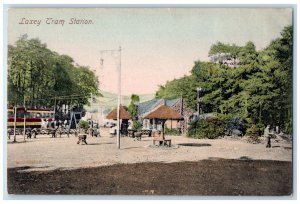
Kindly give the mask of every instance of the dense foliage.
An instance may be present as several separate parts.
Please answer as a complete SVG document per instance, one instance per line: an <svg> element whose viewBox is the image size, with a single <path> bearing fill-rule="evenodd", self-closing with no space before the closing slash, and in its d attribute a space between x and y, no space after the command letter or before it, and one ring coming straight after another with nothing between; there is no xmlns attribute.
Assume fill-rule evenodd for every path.
<svg viewBox="0 0 300 204"><path fill-rule="evenodd" d="M246 121L247 127L252 129L251 134L256 131L256 127L260 129L270 125L273 127L278 125L283 132L291 134L292 130L292 90L293 86L292 82L293 62L293 32L292 25L284 28L281 33L281 37L272 41L264 50L257 51L253 42L249 42L244 46L231 45L218 42L212 46L209 54L215 58L209 62L196 61L191 71L191 75L169 81L156 92L156 97L172 99L182 97L186 100L189 107L197 111L197 89L201 88L205 90L205 94L201 103L201 107L204 113L216 113L230 117L239 117ZM226 65L226 61L230 60L234 62L233 66ZM191 124L192 128L198 124ZM196 135L199 133L194 133L191 135Z"/></svg>
<svg viewBox="0 0 300 204"><path fill-rule="evenodd" d="M181 133L179 129L172 128L168 128L166 127L164 131L166 132L163 132L167 135L177 136L181 135Z"/></svg>
<svg viewBox="0 0 300 204"><path fill-rule="evenodd" d="M226 124L225 129L225 133L226 135L230 135L241 136L245 134L246 128L246 124L242 117L234 117L232 118L230 118Z"/></svg>
<svg viewBox="0 0 300 204"><path fill-rule="evenodd" d="M133 123L132 128L133 130L137 130L136 131L141 129L142 128L142 124L137 120L138 118L138 109L137 104L139 103L140 99L138 95L132 94L131 97L131 101L128 107L128 112L131 114Z"/></svg>
<svg viewBox="0 0 300 204"><path fill-rule="evenodd" d="M199 119L199 118L191 122L189 127L188 130L188 136L193 137L200 139L206 138L210 139L214 139L224 135L225 127L225 121L221 118L215 117L213 118L203 119Z"/></svg>
<svg viewBox="0 0 300 204"><path fill-rule="evenodd" d="M138 95L132 94L131 97L131 101L128 107L128 111L131 115L133 119L133 121L136 121L137 120L138 114L137 104L140 100L140 99Z"/></svg>
<svg viewBox="0 0 300 204"><path fill-rule="evenodd" d="M81 120L80 120L78 125L79 127L79 128L87 130L89 127L89 123L87 121Z"/></svg>
<svg viewBox="0 0 300 204"><path fill-rule="evenodd" d="M132 130L139 131L137 130L141 130L142 126L142 124L138 121L137 120L133 120Z"/></svg>
<svg viewBox="0 0 300 204"><path fill-rule="evenodd" d="M55 104L58 110L63 104L71 106L81 106L88 103L91 93L95 95L99 95L98 88L98 79L91 70L87 67L75 65L73 59L70 57L65 55L61 55L47 48L47 46L38 39L28 39L27 35L24 35L16 42L14 46L9 45L8 50L8 105L21 105L26 104L26 106L46 107L53 108Z"/></svg>

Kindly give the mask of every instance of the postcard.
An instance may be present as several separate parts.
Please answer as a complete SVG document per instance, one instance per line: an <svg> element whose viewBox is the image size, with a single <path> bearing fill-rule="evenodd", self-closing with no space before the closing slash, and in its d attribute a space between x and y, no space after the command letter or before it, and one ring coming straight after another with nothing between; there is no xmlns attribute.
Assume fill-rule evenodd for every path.
<svg viewBox="0 0 300 204"><path fill-rule="evenodd" d="M272 7L173 7L100 7L48 8L12 7L8 9L7 31L7 111L5 144L7 152L7 190L9 195L119 195L144 196L148 197L160 195L171 196L189 195L194 196L285 196L289 199L293 194L293 99L294 10L292 6Z"/></svg>

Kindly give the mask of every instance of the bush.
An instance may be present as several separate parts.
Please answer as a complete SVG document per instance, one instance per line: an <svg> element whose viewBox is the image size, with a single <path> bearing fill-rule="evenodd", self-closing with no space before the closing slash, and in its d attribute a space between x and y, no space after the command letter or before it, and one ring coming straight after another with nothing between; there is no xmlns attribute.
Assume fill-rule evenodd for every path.
<svg viewBox="0 0 300 204"><path fill-rule="evenodd" d="M260 131L259 127L254 124L249 128L247 129L246 134L246 135L251 137L254 136L259 136Z"/></svg>
<svg viewBox="0 0 300 204"><path fill-rule="evenodd" d="M203 136L201 128L200 120L198 119L191 121L189 124L187 135L188 137L192 137L200 139L201 138L203 138Z"/></svg>
<svg viewBox="0 0 300 204"><path fill-rule="evenodd" d="M178 136L182 134L181 133L180 130L171 128L165 128L165 134L168 135Z"/></svg>
<svg viewBox="0 0 300 204"><path fill-rule="evenodd" d="M187 136L196 138L200 139L203 138L214 139L219 137L220 136L224 135L225 129L225 121L219 118L210 118L206 119L200 119L192 121L189 125Z"/></svg>
<svg viewBox="0 0 300 204"><path fill-rule="evenodd" d="M132 129L133 130L135 130L136 131L141 129L142 125L140 122L134 120L133 122Z"/></svg>
<svg viewBox="0 0 300 204"><path fill-rule="evenodd" d="M229 135L235 135L241 133L241 135L244 135L245 133L246 127L246 123L244 119L240 117L232 117L226 124L225 130L226 128L226 134Z"/></svg>
<svg viewBox="0 0 300 204"><path fill-rule="evenodd" d="M292 134L293 123L292 122L292 118L290 118L284 125L284 133L288 134Z"/></svg>
<svg viewBox="0 0 300 204"><path fill-rule="evenodd" d="M89 127L89 123L87 121L81 120L79 122L79 128L81 128L87 130Z"/></svg>

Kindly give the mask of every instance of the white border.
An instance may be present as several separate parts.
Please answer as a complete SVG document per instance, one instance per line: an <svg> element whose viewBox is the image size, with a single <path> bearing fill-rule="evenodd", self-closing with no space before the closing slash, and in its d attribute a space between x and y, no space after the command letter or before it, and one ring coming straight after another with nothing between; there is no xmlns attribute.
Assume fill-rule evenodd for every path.
<svg viewBox="0 0 300 204"><path fill-rule="evenodd" d="M225 5L223 0L200 1L190 0L185 1L181 0L164 0L140 1L126 0L126 2L119 0L98 0L72 1L71 5L69 0L54 0L52 1L48 0L42 3L40 0L4 0L1 6L2 12L4 4L21 4L18 6L27 6L23 4L37 4L43 7L46 6L54 7L50 4L56 4L56 6L71 7L92 7L96 5L103 4L129 6L138 4L153 7L151 6L157 7L162 4L171 6L175 3L177 8L181 5L190 7L190 6L202 4L206 4L200 6L208 7L215 7L219 6L226 7L236 7L230 4L238 4L239 7L245 6L249 7L258 6L276 6L280 7L289 4L295 4L295 10L298 10L298 5L296 0L282 0L278 1L270 0L256 0L250 1L228 0ZM296 127L300 127L296 115L298 112L296 103L298 100L299 95L297 91L297 79L299 79L299 72L296 71L296 64L299 57L299 52L294 58L295 62L294 69L294 112L295 116L294 121L294 136L297 137L297 132ZM2 65L1 73L2 78L0 81L0 86L2 89L0 92L0 102L1 111L0 116L0 123L3 129L4 118L2 117L7 114L2 113L2 107L6 107L6 98L5 94L6 82L5 76L6 72ZM264 199L267 197L250 197L251 200L240 200L232 201L237 197L219 197L218 200L213 201L203 200L201 202L209 203L214 202L220 202L219 199L224 199L222 203L249 202L253 203L252 199ZM4 65L3 56L7 43L5 43L3 34L6 29L4 22L3 16L1 16L1 42L2 48L0 54L0 58L3 66ZM191 196L185 197L184 195L179 197L167 197L173 200L169 202L176 203L180 202L172 199L196 199L198 198ZM254 202L273 203L282 203L282 200L265 200L261 201L256 201ZM127 196L123 198L125 203L140 202L141 199L132 201L126 199L132 199ZM298 25L299 19L297 14L295 21L295 30L298 38ZM20 202L24 203L39 203L39 200L27 200ZM86 199L85 196L74 196L75 199ZM18 202L19 201L3 200L4 203ZM298 147L298 140L294 140L294 147ZM295 155L294 159L299 165L299 158ZM50 203L58 201L44 200L42 202ZM294 182L299 183L299 177L294 178ZM0 138L2 144L5 137L3 134ZM7 171L1 164L1 172ZM79 200L71 200L72 203L82 202ZM193 200L187 202L195 203L200 201ZM1 186L2 200L3 198L3 186ZM3 181L3 173L0 176L1 181ZM3 157L1 157L0 163L3 164ZM0 149L3 153L3 145L1 145ZM148 203L153 202L151 199L145 202ZM296 202L296 200L290 200L286 202ZM55 199L65 199L60 196ZM297 195L299 195L299 188L297 188ZM295 52L296 49L297 41L295 41ZM100 202L98 201L88 201L91 202ZM201 197L200 199L205 199L205 197ZM37 7L37 5L33 5L31 6ZM165 199L161 197L157 199ZM240 197L243 199L248 197ZM271 199L279 199L273 197ZM108 203L112 201L104 201ZM120 199L117 196L116 199ZM193 5L186 5L191 4Z"/></svg>

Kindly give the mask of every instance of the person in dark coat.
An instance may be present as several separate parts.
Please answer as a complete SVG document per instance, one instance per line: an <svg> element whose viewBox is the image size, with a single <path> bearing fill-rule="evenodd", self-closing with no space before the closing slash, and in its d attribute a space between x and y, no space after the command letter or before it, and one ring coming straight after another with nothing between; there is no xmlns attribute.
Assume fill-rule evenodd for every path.
<svg viewBox="0 0 300 204"><path fill-rule="evenodd" d="M271 148L271 140L272 134L268 134L267 140L267 144L266 148Z"/></svg>

